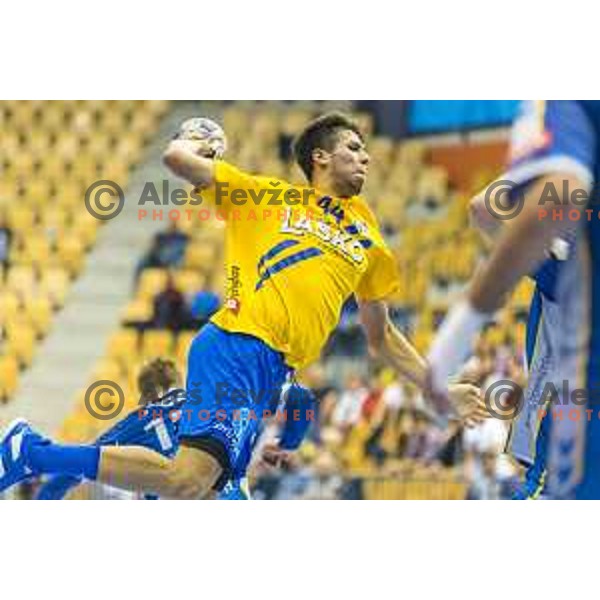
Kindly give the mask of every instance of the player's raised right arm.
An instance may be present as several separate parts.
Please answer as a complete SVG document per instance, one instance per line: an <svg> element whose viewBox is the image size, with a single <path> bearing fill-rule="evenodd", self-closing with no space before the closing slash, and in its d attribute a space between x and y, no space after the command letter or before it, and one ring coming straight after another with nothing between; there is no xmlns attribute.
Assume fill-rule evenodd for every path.
<svg viewBox="0 0 600 600"><path fill-rule="evenodd" d="M184 140L177 139L170 142L163 154L163 162L170 170L174 174L184 179L196 187L201 188L206 188L212 185L214 181L215 169L215 164L213 159L202 155L203 149L203 145L202 141Z"/></svg>

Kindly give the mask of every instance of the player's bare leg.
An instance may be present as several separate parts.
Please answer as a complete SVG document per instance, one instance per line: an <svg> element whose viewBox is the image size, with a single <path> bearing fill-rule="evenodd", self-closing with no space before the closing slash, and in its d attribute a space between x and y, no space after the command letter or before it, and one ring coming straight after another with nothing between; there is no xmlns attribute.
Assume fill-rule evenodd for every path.
<svg viewBox="0 0 600 600"><path fill-rule="evenodd" d="M182 447L174 459L168 459L154 451L145 448L133 446L102 447L98 471L97 481L117 487L155 493L162 497L189 499L205 498L211 496L213 487L222 473L222 468L212 455L195 448Z"/></svg>

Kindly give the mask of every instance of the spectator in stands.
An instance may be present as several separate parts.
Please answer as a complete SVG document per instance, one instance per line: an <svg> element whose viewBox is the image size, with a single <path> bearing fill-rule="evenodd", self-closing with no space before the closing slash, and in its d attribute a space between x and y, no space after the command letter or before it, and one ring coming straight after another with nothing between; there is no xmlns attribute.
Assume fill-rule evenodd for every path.
<svg viewBox="0 0 600 600"><path fill-rule="evenodd" d="M158 294L154 299L153 326L162 329L169 329L175 331L180 331L190 326L191 318L184 296L176 287L172 276L169 272L165 289Z"/></svg>
<svg viewBox="0 0 600 600"><path fill-rule="evenodd" d="M342 309L338 326L331 337L324 352L325 356L335 355L342 357L357 357L364 356L366 350L362 328L359 322L358 313L358 306L354 297L352 295L346 302Z"/></svg>
<svg viewBox="0 0 600 600"><path fill-rule="evenodd" d="M421 461L423 463L428 463L433 460L441 449L445 440L443 434L433 423L428 415L418 410L415 415L413 428L409 434L405 450L405 458Z"/></svg>
<svg viewBox="0 0 600 600"><path fill-rule="evenodd" d="M369 394L369 391L361 377L354 375L350 375L346 381L345 389L342 393L332 416L332 422L343 431L347 431L357 424L361 416L363 404Z"/></svg>
<svg viewBox="0 0 600 600"><path fill-rule="evenodd" d="M337 392L336 388L327 381L324 368L321 363L316 363L311 365L303 371L299 380L303 385L312 390L314 396L316 401L315 410L316 412L314 422L310 427L305 438L311 441L318 446L322 443L321 437L323 428L328 426L338 400Z"/></svg>
<svg viewBox="0 0 600 600"><path fill-rule="evenodd" d="M221 300L218 294L210 290L201 290L193 296L190 305L190 309L191 315L195 322L197 328L201 328L220 307Z"/></svg>
<svg viewBox="0 0 600 600"><path fill-rule="evenodd" d="M179 267L183 262L187 245L189 241L189 236L179 228L177 221L171 221L167 230L156 234L152 242L150 249L140 262L136 270L136 283L143 269L157 267Z"/></svg>
<svg viewBox="0 0 600 600"><path fill-rule="evenodd" d="M294 138L293 134L283 131L281 131L278 136L277 144L278 148L278 156L281 161L285 163L289 163L293 160L292 143Z"/></svg>
<svg viewBox="0 0 600 600"><path fill-rule="evenodd" d="M12 232L5 220L3 212L0 212L0 266L7 267L10 260L10 252L13 236Z"/></svg>

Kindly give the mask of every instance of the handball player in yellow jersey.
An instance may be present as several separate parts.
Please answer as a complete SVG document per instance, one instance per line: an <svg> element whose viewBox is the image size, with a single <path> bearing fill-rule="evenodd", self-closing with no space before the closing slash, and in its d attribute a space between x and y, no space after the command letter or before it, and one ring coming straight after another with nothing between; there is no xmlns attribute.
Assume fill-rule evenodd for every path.
<svg viewBox="0 0 600 600"><path fill-rule="evenodd" d="M230 481L244 476L265 417L275 414L280 404L280 391L290 374L319 358L321 350L337 324L344 302L355 295L371 354L383 359L417 387L426 389L426 363L390 321L385 300L398 286L397 265L365 200L359 196L368 174L369 158L361 132L349 118L334 112L310 122L294 143L294 155L308 182L305 186L249 174L215 157L214 152L203 140L177 139L171 141L162 158L169 169L201 190L202 197L226 216L226 261L228 288L224 306L193 340L188 355L187 394L179 426L181 449L172 460L146 448L129 446L100 448L96 464L86 466L85 476L114 486L136 489L166 497L187 498L211 497ZM482 414L478 389L468 384L450 384L447 395L458 418ZM292 429L310 419L299 407L287 413L283 437L297 438ZM20 439L36 443L35 433L28 427Z"/></svg>

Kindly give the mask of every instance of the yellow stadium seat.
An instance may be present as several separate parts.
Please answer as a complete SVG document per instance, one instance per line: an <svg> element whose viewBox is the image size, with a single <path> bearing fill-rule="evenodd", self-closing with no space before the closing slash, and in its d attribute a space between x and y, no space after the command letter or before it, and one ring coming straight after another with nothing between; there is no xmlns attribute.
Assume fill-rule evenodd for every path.
<svg viewBox="0 0 600 600"><path fill-rule="evenodd" d="M4 401L8 400L15 392L18 386L19 372L19 364L16 356L6 355L0 357L0 398Z"/></svg>
<svg viewBox="0 0 600 600"><path fill-rule="evenodd" d="M48 298L55 309L63 306L70 286L69 276L66 270L59 267L51 267L42 271L42 277L40 283L40 292Z"/></svg>
<svg viewBox="0 0 600 600"><path fill-rule="evenodd" d="M105 106L102 115L101 125L103 130L109 133L121 134L124 128L124 115L115 107L109 107Z"/></svg>
<svg viewBox="0 0 600 600"><path fill-rule="evenodd" d="M139 353L139 337L137 331L130 329L122 329L111 335L108 344L108 356L121 361L126 357L137 357Z"/></svg>
<svg viewBox="0 0 600 600"><path fill-rule="evenodd" d="M20 300L17 294L13 291L6 289L1 291L0 292L0 325L4 325L10 321L16 320L20 312Z"/></svg>
<svg viewBox="0 0 600 600"><path fill-rule="evenodd" d="M168 273L167 269L153 268L148 268L143 271L140 276L137 292L138 297L143 299L150 300L160 292L165 289Z"/></svg>
<svg viewBox="0 0 600 600"><path fill-rule="evenodd" d="M41 227L44 231L49 232L47 231L63 232L66 228L69 221L69 213L64 207L56 206L51 206L41 211L40 215Z"/></svg>
<svg viewBox="0 0 600 600"><path fill-rule="evenodd" d="M24 264L30 264L39 267L48 262L51 253L50 244L46 236L38 231L32 232L25 238L22 252L20 254L20 262Z"/></svg>
<svg viewBox="0 0 600 600"><path fill-rule="evenodd" d="M186 250L185 263L186 267L193 269L198 269L204 272L211 272L214 267L216 256L216 249L214 243L198 241L188 244Z"/></svg>
<svg viewBox="0 0 600 600"><path fill-rule="evenodd" d="M14 204L10 204L8 208L7 215L8 222L11 228L25 232L29 232L34 227L35 219L35 212L31 207L22 203L16 203Z"/></svg>
<svg viewBox="0 0 600 600"><path fill-rule="evenodd" d="M398 153L398 158L401 163L415 166L415 167L421 164L427 151L423 142L416 140L406 142L400 145Z"/></svg>
<svg viewBox="0 0 600 600"><path fill-rule="evenodd" d="M195 336L197 335L196 332L184 332L179 334L177 338L176 347L176 357L178 364L185 364L190 346Z"/></svg>
<svg viewBox="0 0 600 600"><path fill-rule="evenodd" d="M48 332L52 323L53 313L51 301L44 296L27 299L25 305L25 314L32 325L36 333L40 337L45 336Z"/></svg>
<svg viewBox="0 0 600 600"><path fill-rule="evenodd" d="M99 361L95 366L92 373L92 377L94 381L107 380L117 383L121 379L122 369L119 363L115 360L107 359L106 358Z"/></svg>
<svg viewBox="0 0 600 600"><path fill-rule="evenodd" d="M99 226L99 221L86 212L77 214L70 230L73 235L79 239L85 249L88 250L92 247L96 240Z"/></svg>
<svg viewBox="0 0 600 600"><path fill-rule="evenodd" d="M33 120L34 107L32 103L28 101L20 101L12 108L12 121L15 128L21 131L29 131Z"/></svg>
<svg viewBox="0 0 600 600"><path fill-rule="evenodd" d="M7 288L19 294L23 298L35 295L36 285L36 277L34 269L29 266L15 266L8 271L7 284Z"/></svg>
<svg viewBox="0 0 600 600"><path fill-rule="evenodd" d="M59 102L46 102L42 114L43 122L44 126L50 131L57 132L64 131L64 111Z"/></svg>
<svg viewBox="0 0 600 600"><path fill-rule="evenodd" d="M79 273L83 265L84 255L84 249L82 241L76 236L72 234L60 238L57 242L57 252L56 254L60 264L73 276Z"/></svg>
<svg viewBox="0 0 600 600"><path fill-rule="evenodd" d="M125 187L128 179L129 169L129 164L122 159L112 158L103 163L101 174L103 178L118 182L121 187Z"/></svg>
<svg viewBox="0 0 600 600"><path fill-rule="evenodd" d="M7 328L8 337L6 346L8 354L13 355L19 362L23 366L28 366L31 362L35 353L36 343L36 337L35 330L26 322L19 320L10 324Z"/></svg>
<svg viewBox="0 0 600 600"><path fill-rule="evenodd" d="M173 336L172 332L164 330L148 330L142 334L142 358L145 360L161 357L165 358L169 356L173 349Z"/></svg>
<svg viewBox="0 0 600 600"><path fill-rule="evenodd" d="M142 299L138 299L130 302L126 307L123 314L123 320L126 322L147 322L153 317L153 308L152 303Z"/></svg>
<svg viewBox="0 0 600 600"><path fill-rule="evenodd" d="M192 294L204 289L206 282L206 277L202 274L196 271L189 269L174 271L174 279L176 288L185 294Z"/></svg>
<svg viewBox="0 0 600 600"><path fill-rule="evenodd" d="M531 298L533 291L533 287L532 283L528 280L522 280L517 287L514 292L512 298L512 306L517 309L524 310L528 308Z"/></svg>
<svg viewBox="0 0 600 600"><path fill-rule="evenodd" d="M395 145L390 138L382 137L376 137L369 142L369 151L374 161L381 163L386 167L392 160L395 149Z"/></svg>

